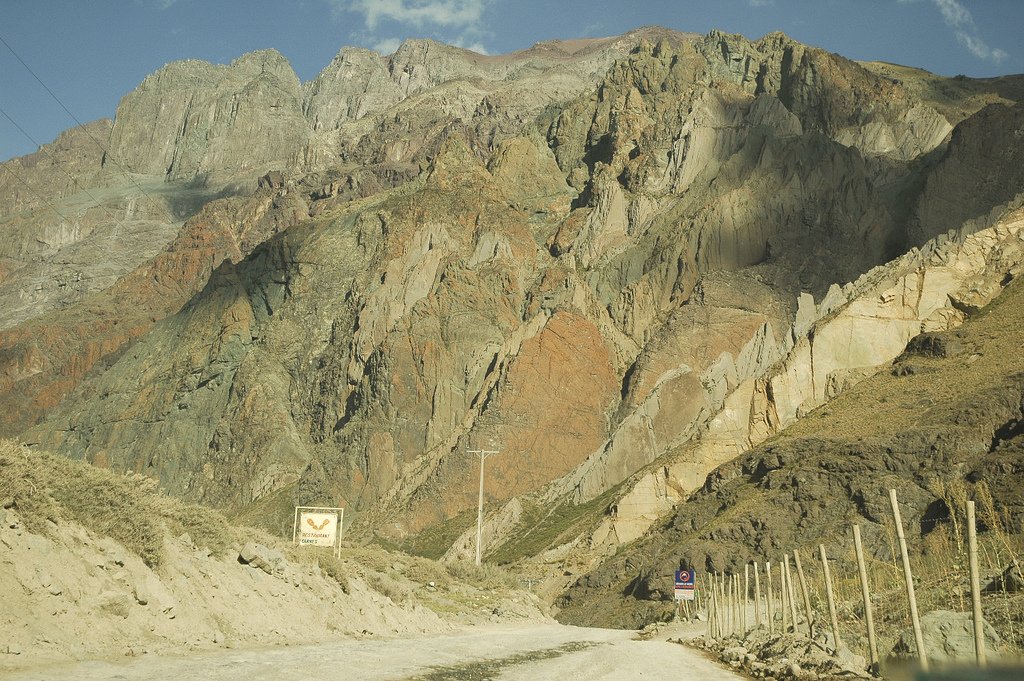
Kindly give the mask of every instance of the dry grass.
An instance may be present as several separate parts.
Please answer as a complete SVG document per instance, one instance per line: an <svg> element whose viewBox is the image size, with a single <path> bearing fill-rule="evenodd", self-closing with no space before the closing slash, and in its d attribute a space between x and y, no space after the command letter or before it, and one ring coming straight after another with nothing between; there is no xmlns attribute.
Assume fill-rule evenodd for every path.
<svg viewBox="0 0 1024 681"><path fill-rule="evenodd" d="M415 555L433 559L440 559L453 544L466 530L475 525L476 519L476 508L465 511L445 521L427 528L409 537L395 547ZM378 536L377 541L383 543L383 539Z"/></svg>
<svg viewBox="0 0 1024 681"><path fill-rule="evenodd" d="M965 533L962 517L958 525L948 520L929 532L921 542L921 550L912 552L911 561L919 613L923 615L936 610L971 612L967 551L956 527ZM895 555L866 556L866 564L880 654L885 658L901 633L910 628L910 614L901 562L895 545ZM861 589L851 537L849 545L841 556L829 556L841 633L844 643L867 657L866 627ZM1003 652L1018 655L1024 652L1024 596L1002 592L982 594L984 617L999 633L1004 643ZM1024 546L1024 536L993 529L979 535L979 551L982 588L1005 569ZM817 631L830 631L822 568L816 550L813 557L809 554L803 559ZM803 612L803 605L798 594L798 611Z"/></svg>
<svg viewBox="0 0 1024 681"><path fill-rule="evenodd" d="M515 589L519 588L518 576L499 565L491 563L483 563L480 567L468 561L456 561L445 564L447 572L450 576L460 581L466 582L482 589Z"/></svg>
<svg viewBox="0 0 1024 681"><path fill-rule="evenodd" d="M189 504L162 494L153 479L134 474L118 475L81 462L30 450L13 441L0 440L0 504L16 511L30 531L42 534L50 533L51 525L71 519L99 536L112 538L140 557L149 567L157 566L163 558L164 541L167 536L187 533L196 545L220 554L238 540L238 533L221 514L213 510Z"/></svg>
<svg viewBox="0 0 1024 681"><path fill-rule="evenodd" d="M321 570L340 585L344 593L350 594L349 574L344 562L332 555L322 552L317 552L317 563Z"/></svg>
<svg viewBox="0 0 1024 681"><path fill-rule="evenodd" d="M856 443L862 439L927 428L950 431L974 412L988 409L991 387L1009 385L1007 392L1013 399L1013 382L1006 379L1020 373L1024 320L1024 288L1014 282L995 301L965 323L964 354L948 358L914 357L926 371L912 377L899 377L885 371L861 383L785 431L779 442L822 434ZM919 613L923 614L935 609L970 612L969 575L966 541L966 500L976 501L979 527L979 555L983 586L1019 558L1024 548L1024 527L1014 527L1005 498L1019 482L996 477L973 484L960 477L939 472L923 486L949 510L948 517L922 521L923 534L907 526ZM890 516L881 518L881 553L868 559L868 571L883 656L901 632L911 625L894 523ZM846 529L845 554L830 557L839 597L841 624L847 635L858 641L864 638L863 607L851 538ZM1024 652L1024 595L997 593L983 595L984 614L1013 652ZM815 608L827 627L827 614L819 561L806 560L812 566ZM885 419L879 419L879 408L884 409Z"/></svg>
<svg viewBox="0 0 1024 681"><path fill-rule="evenodd" d="M912 94L933 107L954 124L988 104L1018 102L1024 94L1024 80L1017 76L983 79L966 78L959 76L951 78L932 74L917 68L882 62L861 62L862 66L881 76L901 82Z"/></svg>

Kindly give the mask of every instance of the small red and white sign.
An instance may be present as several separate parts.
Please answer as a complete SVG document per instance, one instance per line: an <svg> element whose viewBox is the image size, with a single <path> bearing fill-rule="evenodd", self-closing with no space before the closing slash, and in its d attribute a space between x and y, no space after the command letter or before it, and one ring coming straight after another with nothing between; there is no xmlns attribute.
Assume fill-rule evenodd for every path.
<svg viewBox="0 0 1024 681"><path fill-rule="evenodd" d="M691 570L680 570L675 572L675 583L674 594L675 600L695 600L695 573Z"/></svg>

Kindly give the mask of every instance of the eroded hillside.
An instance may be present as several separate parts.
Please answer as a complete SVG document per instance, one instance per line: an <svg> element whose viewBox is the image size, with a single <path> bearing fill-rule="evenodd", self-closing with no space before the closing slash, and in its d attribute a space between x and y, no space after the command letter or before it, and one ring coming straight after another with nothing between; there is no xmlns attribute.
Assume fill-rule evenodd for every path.
<svg viewBox="0 0 1024 681"><path fill-rule="evenodd" d="M306 644L344 638L366 638L446 632L467 624L503 621L549 622L536 596L519 590L519 584L507 573L461 565L447 569L431 561L345 543L338 559L330 549L298 548L256 530L231 525L220 513L162 495L149 477L113 474L79 462L26 449L10 441L0 440L0 621L5 629L0 671L92 658L121 658L230 647Z"/></svg>

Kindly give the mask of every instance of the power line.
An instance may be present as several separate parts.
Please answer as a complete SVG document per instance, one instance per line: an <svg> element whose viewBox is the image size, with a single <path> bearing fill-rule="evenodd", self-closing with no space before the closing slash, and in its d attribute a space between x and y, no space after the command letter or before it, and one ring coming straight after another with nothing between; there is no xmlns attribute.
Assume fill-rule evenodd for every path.
<svg viewBox="0 0 1024 681"><path fill-rule="evenodd" d="M86 134L103 152L106 158L110 160L138 190L150 200L156 202L131 176L128 172L92 134L86 127L42 80L0 34L0 41L33 77L77 124Z"/></svg>
<svg viewBox="0 0 1024 681"><path fill-rule="evenodd" d="M22 178L9 167L9 163L0 164L0 168L2 168L13 175L17 180L42 201L63 220L70 223L72 221L60 212L49 200L44 197Z"/></svg>
<svg viewBox="0 0 1024 681"><path fill-rule="evenodd" d="M75 187L89 196L93 201L95 206L103 209L115 220L115 228L123 226L123 221L108 208L101 203L99 199L92 194L88 189L82 186L80 182L64 169L62 165L58 163L55 158L11 117L10 114L0 107L0 113L40 150L49 157L53 162L53 166L57 168L67 177L71 180Z"/></svg>

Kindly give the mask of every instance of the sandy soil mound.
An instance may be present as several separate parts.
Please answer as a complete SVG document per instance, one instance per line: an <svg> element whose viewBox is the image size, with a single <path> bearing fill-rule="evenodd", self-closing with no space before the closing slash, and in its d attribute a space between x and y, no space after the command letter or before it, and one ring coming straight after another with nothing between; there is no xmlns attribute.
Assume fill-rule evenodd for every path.
<svg viewBox="0 0 1024 681"><path fill-rule="evenodd" d="M340 638L389 636L448 631L464 624L490 621L545 620L535 596L518 591L507 574L463 566L444 567L432 561L346 544L341 559L296 549L254 530L232 527L215 511L190 506L156 493L147 479L137 476L116 476L84 464L33 453L9 442L0 441L0 623L4 635L0 650L0 671L65 660L178 652L220 647L311 644ZM255 549L265 559L242 564L239 553Z"/></svg>

